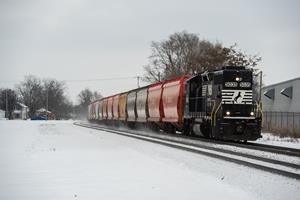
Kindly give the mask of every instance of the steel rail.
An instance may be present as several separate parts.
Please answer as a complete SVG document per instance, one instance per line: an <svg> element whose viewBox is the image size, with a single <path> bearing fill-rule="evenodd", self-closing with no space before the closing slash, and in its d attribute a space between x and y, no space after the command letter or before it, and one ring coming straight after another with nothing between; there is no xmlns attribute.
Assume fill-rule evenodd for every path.
<svg viewBox="0 0 300 200"><path fill-rule="evenodd" d="M245 142L229 141L205 138L200 136L191 136L179 134L175 134L165 133L164 131L164 135L167 135L173 137L178 137L188 139L198 140L199 141L211 143L223 145L233 146L248 149L256 150L260 151L273 153L280 154L288 156L299 157L300 159L300 149L299 149L284 147L273 145L262 144L250 142L244 143ZM107 126L104 127L108 128ZM113 127L109 127L112 128L113 130Z"/></svg>
<svg viewBox="0 0 300 200"><path fill-rule="evenodd" d="M230 146L234 146L247 149L251 149L256 150L273 153L285 155L289 156L300 157L300 149L290 148L286 147L282 147L274 145L261 144L257 143L249 142L245 143L230 141L224 141L211 139L201 138L197 138L200 140L206 142L212 142L218 144L226 145Z"/></svg>
<svg viewBox="0 0 300 200"><path fill-rule="evenodd" d="M236 157L243 157L248 159L282 166L294 169L294 171L300 169L300 165L295 164L281 161L268 158L265 158L248 154L217 148L199 144L195 144L194 142L182 141L178 141L168 138L156 137L160 135L158 133L156 136L150 135L145 135L123 130L117 130L101 126L90 124L74 123L74 124L82 127L91 128L117 134L134 138L142 140L156 143L188 151L201 154L212 157L235 163L254 168L273 173L300 180L300 174L264 165L248 161L243 160Z"/></svg>
<svg viewBox="0 0 300 200"><path fill-rule="evenodd" d="M217 144L231 146L238 147L246 149L258 150L259 151L268 152L277 154L281 154L287 156L299 157L300 159L300 149L291 148L278 146L272 145L262 144L250 142L245 143L233 141L226 141L214 139L211 139L198 136L190 136L179 134L175 134L165 133L164 131L163 135L166 135L171 137L175 137L188 139L200 141L204 142ZM157 132L152 132L159 135L161 134ZM117 130L112 127L108 127L111 129ZM103 126L103 127L108 128L107 126Z"/></svg>

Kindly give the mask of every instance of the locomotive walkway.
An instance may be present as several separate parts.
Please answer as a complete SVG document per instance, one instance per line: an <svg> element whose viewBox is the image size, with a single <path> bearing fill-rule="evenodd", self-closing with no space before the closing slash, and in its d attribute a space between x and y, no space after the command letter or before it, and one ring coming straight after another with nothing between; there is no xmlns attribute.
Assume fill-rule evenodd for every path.
<svg viewBox="0 0 300 200"><path fill-rule="evenodd" d="M193 138L179 135L163 134L134 130L124 130L95 124L85 123L80 123L76 122L75 125L121 135L131 137L180 149L224 160L257 169L284 176L300 180L300 150L274 146L250 143L249 144L237 143L233 143L221 141L213 141L206 139Z"/></svg>

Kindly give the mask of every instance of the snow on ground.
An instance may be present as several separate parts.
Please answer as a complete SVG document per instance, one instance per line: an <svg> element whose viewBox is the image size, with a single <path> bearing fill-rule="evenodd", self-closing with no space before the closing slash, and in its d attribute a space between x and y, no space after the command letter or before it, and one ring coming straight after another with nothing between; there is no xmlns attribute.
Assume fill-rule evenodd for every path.
<svg viewBox="0 0 300 200"><path fill-rule="evenodd" d="M276 175L227 162L161 145L100 131L74 126L71 121L0 121L0 199L122 199L232 199L295 199L300 196L300 181Z"/></svg>
<svg viewBox="0 0 300 200"><path fill-rule="evenodd" d="M300 149L300 139L295 138L285 137L282 138L278 136L274 135L270 133L262 133L262 135L263 137L254 142L258 143L270 145L274 145L279 146L293 148Z"/></svg>

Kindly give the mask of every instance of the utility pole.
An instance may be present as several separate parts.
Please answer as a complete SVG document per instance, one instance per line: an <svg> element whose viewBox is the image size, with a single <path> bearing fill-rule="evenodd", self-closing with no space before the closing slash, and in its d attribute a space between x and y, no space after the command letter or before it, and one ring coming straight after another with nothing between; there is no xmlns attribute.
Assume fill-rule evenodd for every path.
<svg viewBox="0 0 300 200"><path fill-rule="evenodd" d="M46 120L48 120L48 88L46 88L47 92L46 90L46 114L47 112L46 116Z"/></svg>
<svg viewBox="0 0 300 200"><path fill-rule="evenodd" d="M47 87L46 100L46 108L48 112L48 89Z"/></svg>
<svg viewBox="0 0 300 200"><path fill-rule="evenodd" d="M8 119L8 99L7 88L6 91L6 116Z"/></svg>
<svg viewBox="0 0 300 200"><path fill-rule="evenodd" d="M140 80L140 78L141 77L137 76L137 83L138 89L140 86L140 82L139 84Z"/></svg>
<svg viewBox="0 0 300 200"><path fill-rule="evenodd" d="M262 90L262 79L263 73L264 72L260 71L260 90L259 101L261 101L261 98L262 94L261 96Z"/></svg>

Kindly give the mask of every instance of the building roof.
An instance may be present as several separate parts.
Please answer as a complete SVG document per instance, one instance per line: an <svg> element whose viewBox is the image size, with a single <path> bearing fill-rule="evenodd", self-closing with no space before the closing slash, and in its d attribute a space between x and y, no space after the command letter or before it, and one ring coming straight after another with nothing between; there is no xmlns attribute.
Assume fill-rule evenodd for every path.
<svg viewBox="0 0 300 200"><path fill-rule="evenodd" d="M43 112L52 113L44 108L39 108L41 109L36 110L36 112Z"/></svg>
<svg viewBox="0 0 300 200"><path fill-rule="evenodd" d="M300 80L300 77L299 77L297 78L296 78L288 80L273 84L265 86L261 89L263 89L271 87L275 87L275 86L283 84L294 81L299 80Z"/></svg>
<svg viewBox="0 0 300 200"><path fill-rule="evenodd" d="M28 108L29 107L19 102L17 102L17 104L24 108Z"/></svg>
<svg viewBox="0 0 300 200"><path fill-rule="evenodd" d="M21 110L14 110L13 113L18 114L22 113L21 112Z"/></svg>

